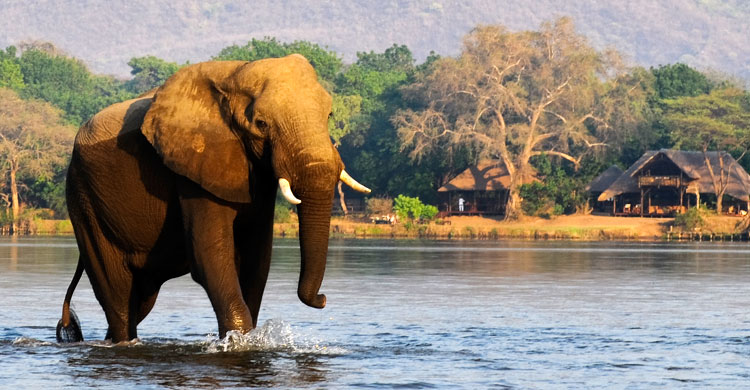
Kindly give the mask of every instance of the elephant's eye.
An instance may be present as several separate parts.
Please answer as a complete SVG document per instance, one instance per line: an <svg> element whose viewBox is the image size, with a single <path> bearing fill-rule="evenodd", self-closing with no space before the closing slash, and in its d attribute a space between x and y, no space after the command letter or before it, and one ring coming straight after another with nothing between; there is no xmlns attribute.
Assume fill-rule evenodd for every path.
<svg viewBox="0 0 750 390"><path fill-rule="evenodd" d="M256 119L255 122L256 127L260 130L263 131L267 130L268 128L268 123L260 119Z"/></svg>

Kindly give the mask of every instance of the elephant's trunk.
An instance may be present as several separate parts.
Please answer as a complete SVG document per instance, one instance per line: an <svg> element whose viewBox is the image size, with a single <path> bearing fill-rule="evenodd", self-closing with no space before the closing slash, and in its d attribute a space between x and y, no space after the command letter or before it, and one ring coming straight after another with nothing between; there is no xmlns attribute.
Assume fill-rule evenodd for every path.
<svg viewBox="0 0 750 390"><path fill-rule="evenodd" d="M330 219L333 197L333 190L330 191L317 191L300 196L302 201L297 207L299 219L299 234L301 253L301 268L298 289L298 298L309 307L322 308L326 305L326 296L319 293L325 271L328 246Z"/></svg>

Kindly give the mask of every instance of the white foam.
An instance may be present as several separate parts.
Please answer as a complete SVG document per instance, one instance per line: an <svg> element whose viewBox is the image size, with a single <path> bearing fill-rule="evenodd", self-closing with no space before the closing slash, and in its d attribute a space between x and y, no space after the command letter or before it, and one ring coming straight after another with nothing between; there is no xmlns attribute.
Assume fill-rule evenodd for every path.
<svg viewBox="0 0 750 390"><path fill-rule="evenodd" d="M217 339L215 334L208 335L203 347L204 352L211 353L223 352L268 351L321 354L343 354L347 352L342 348L325 346L318 340L307 338L295 333L289 324L279 319L270 319L261 326L245 334L231 330L223 339Z"/></svg>
<svg viewBox="0 0 750 390"><path fill-rule="evenodd" d="M16 346L24 346L33 347L46 346L53 345L52 343L32 338L23 337L19 337L14 340L12 344Z"/></svg>

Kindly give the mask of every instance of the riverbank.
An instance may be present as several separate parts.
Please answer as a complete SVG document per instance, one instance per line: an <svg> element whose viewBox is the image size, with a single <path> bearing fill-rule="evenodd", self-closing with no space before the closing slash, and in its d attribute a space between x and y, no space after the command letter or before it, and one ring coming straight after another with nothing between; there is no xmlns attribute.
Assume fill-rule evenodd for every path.
<svg viewBox="0 0 750 390"><path fill-rule="evenodd" d="M525 217L516 221L505 221L495 218L472 216L456 216L445 219L443 224L432 223L424 225L411 225L407 224L385 225L354 221L349 219L334 217L331 222L331 236L346 238L421 238L444 239L556 239L579 240L660 240L677 237L680 230L674 227L674 218L616 217L592 215L569 215L549 219ZM737 236L740 232L737 227L741 219L734 217L709 217L700 232L712 236ZM275 235L279 237L296 237L298 227L297 223L280 223L275 225ZM698 233L694 232L682 232L684 237L689 233Z"/></svg>
<svg viewBox="0 0 750 390"><path fill-rule="evenodd" d="M71 221L69 219L59 220L32 219L34 220L26 220L19 224L18 228L18 235L24 236L29 235L73 235L74 233ZM0 225L0 236L5 235L9 235L11 230L9 225Z"/></svg>
<svg viewBox="0 0 750 390"><path fill-rule="evenodd" d="M443 223L417 224L376 224L339 217L332 217L330 231L331 237L346 238L418 238L441 239L553 239L576 240L638 240L649 241L669 239L686 238L691 235L691 239L707 239L715 237L740 237L747 238L747 233L741 225L742 218L724 216L706 218L706 224L698 231L682 231L674 225L674 218L615 217L592 215L568 215L549 219L525 217L516 221L504 221L498 218L471 216L456 216L443 219ZM26 234L35 235L73 235L73 230L69 220L34 220ZM274 233L275 237L298 237L298 225L295 218L292 222L274 224Z"/></svg>

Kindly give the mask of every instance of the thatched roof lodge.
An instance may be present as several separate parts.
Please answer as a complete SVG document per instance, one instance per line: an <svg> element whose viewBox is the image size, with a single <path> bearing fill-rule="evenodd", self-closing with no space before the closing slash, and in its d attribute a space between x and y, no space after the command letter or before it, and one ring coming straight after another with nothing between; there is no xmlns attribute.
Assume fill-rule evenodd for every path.
<svg viewBox="0 0 750 390"><path fill-rule="evenodd" d="M683 151L662 149L657 151L648 151L599 194L597 198L598 202L613 201L612 212L616 215L624 214L659 215L673 214L700 202L701 195L710 198L715 196L714 185L709 169L705 161L707 157L716 177L723 173L728 182L725 194L734 201L729 203L729 212L736 213L742 209L746 211L750 198L750 176L732 156L725 152L707 152L706 156L701 151ZM723 167L720 159L722 155Z"/></svg>
<svg viewBox="0 0 750 390"><path fill-rule="evenodd" d="M597 194L597 196L605 191L622 175L623 171L622 169L615 165L613 165L593 179L585 189L589 192L593 194Z"/></svg>
<svg viewBox="0 0 750 390"><path fill-rule="evenodd" d="M485 160L474 166L469 167L437 190L441 199L441 210L451 214L504 214L510 180L510 176L504 162L497 160ZM459 211L458 204L458 198L463 198L466 203L463 211Z"/></svg>
<svg viewBox="0 0 750 390"><path fill-rule="evenodd" d="M596 200L600 194L607 190L622 174L623 170L616 165L612 165L607 169L596 177L587 185L585 189L591 196L593 210L599 212L606 212L612 209L612 201L610 200L600 202Z"/></svg>

